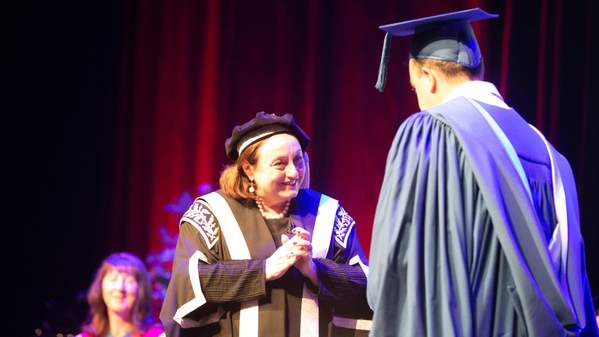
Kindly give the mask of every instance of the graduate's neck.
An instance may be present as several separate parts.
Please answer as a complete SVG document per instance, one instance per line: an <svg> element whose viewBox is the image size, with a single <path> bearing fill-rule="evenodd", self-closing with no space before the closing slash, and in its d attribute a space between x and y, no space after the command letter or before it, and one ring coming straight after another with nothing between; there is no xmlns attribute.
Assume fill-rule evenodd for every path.
<svg viewBox="0 0 599 337"><path fill-rule="evenodd" d="M425 110L431 107L441 104L450 93L462 84L470 80L470 78L464 74L457 74L450 76L439 68L434 66L422 65L413 59L410 59L409 66L409 75L411 85L416 93L420 109Z"/></svg>
<svg viewBox="0 0 599 337"><path fill-rule="evenodd" d="M419 101L421 110L436 106L440 104L444 103L451 94L453 92L464 83L468 82L471 80L462 76L458 78L446 79L439 79L436 84L435 90L426 93L427 95L426 99Z"/></svg>
<svg viewBox="0 0 599 337"><path fill-rule="evenodd" d="M465 77L458 77L460 78L455 78L449 81L446 81L442 83L439 88L439 97L442 99L437 103L439 104L445 101L447 97L459 87L463 84L467 82L470 82L471 80Z"/></svg>

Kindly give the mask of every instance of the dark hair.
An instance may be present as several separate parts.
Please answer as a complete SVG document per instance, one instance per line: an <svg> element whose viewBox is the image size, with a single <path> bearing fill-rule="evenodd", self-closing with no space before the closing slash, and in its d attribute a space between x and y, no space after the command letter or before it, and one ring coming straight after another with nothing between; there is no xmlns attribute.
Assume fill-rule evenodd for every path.
<svg viewBox="0 0 599 337"><path fill-rule="evenodd" d="M146 329L153 321L151 315L151 311L152 291L150 279L144 263L136 256L130 253L125 252L113 253L105 259L95 273L95 277L87 293L87 300L89 307L89 313L88 322L82 327L82 331L93 336L104 336L109 328L109 324L107 314L107 308L102 296L102 282L105 275L112 269L123 269L133 274L138 284L138 289L136 299L133 307L132 322L136 329L142 331Z"/></svg>
<svg viewBox="0 0 599 337"><path fill-rule="evenodd" d="M464 76L471 80L482 80L484 77L484 63L482 59L480 64L475 68L468 68L455 62L441 60L429 59L414 59L418 67L421 68L425 66L432 68L440 72L449 80L460 76Z"/></svg>

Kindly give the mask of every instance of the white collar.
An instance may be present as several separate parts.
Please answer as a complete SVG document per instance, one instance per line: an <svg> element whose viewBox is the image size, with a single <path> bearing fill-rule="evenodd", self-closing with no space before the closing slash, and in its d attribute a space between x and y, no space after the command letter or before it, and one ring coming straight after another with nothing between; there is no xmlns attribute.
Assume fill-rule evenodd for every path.
<svg viewBox="0 0 599 337"><path fill-rule="evenodd" d="M489 82L481 81L467 81L457 87L446 96L443 102L446 102L461 96L479 101L488 104L508 109L510 107L504 102L502 97L496 88L495 85Z"/></svg>

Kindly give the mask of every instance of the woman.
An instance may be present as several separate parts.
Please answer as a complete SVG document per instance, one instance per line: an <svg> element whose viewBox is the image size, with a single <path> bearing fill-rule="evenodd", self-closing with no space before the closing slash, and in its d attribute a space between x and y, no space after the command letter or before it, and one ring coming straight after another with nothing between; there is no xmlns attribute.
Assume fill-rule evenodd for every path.
<svg viewBox="0 0 599 337"><path fill-rule="evenodd" d="M370 313L365 296L367 263L358 240L353 220L336 200L312 190L299 188L307 178L304 155L309 139L290 114L282 116L260 112L250 121L233 129L232 136L225 142L226 154L234 162L226 167L220 178L220 190L197 198L182 218L171 278L161 313L161 319L168 336L352 336L368 334Z"/></svg>
<svg viewBox="0 0 599 337"><path fill-rule="evenodd" d="M81 337L156 337L163 333L162 329L157 326L152 325L151 310L151 286L149 277L143 262L137 257L129 253L114 253L106 258L96 272L94 280L88 292L87 297L90 310L88 323L82 327Z"/></svg>

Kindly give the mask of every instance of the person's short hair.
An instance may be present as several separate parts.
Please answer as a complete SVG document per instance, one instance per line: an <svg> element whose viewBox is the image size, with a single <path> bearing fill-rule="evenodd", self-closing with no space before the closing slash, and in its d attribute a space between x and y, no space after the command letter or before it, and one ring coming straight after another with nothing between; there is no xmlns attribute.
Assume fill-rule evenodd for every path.
<svg viewBox="0 0 599 337"><path fill-rule="evenodd" d="M477 67L473 68L469 68L459 64L455 62L440 60L422 58L418 59L414 58L416 65L421 68L425 66L436 70L440 72L449 80L460 77L464 76L471 80L482 80L484 76L484 63L482 59L480 63Z"/></svg>
<svg viewBox="0 0 599 337"><path fill-rule="evenodd" d="M264 139L250 145L245 149L241 153L234 162L226 166L220 176L219 183L221 189L225 195L237 199L255 199L255 195L249 192L250 180L243 170L243 164L246 160L252 166L256 164L258 160L257 151L264 142L266 140Z"/></svg>
<svg viewBox="0 0 599 337"><path fill-rule="evenodd" d="M130 272L135 278L138 284L138 289L136 298L132 311L132 320L137 330L143 330L153 323L151 314L152 294L151 280L144 264L141 259L130 253L122 252L112 254L103 260L100 266L97 270L93 281L87 293L87 300L89 307L89 313L88 322L82 327L82 331L93 336L104 336L109 328L107 313L107 308L102 295L102 282L105 275L110 271L114 269Z"/></svg>

